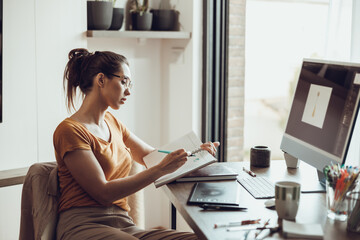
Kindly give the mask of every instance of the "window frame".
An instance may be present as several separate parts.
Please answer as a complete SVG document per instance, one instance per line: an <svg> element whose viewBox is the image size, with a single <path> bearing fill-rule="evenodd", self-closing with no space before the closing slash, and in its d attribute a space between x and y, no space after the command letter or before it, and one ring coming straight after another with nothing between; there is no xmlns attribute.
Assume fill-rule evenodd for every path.
<svg viewBox="0 0 360 240"><path fill-rule="evenodd" d="M203 21L203 68L202 117L202 141L218 141L221 143L218 149L217 158L219 162L225 162L227 154L227 113L228 77L228 31L229 1L223 0L212 1L210 0L203 0L203 10L204 16Z"/></svg>

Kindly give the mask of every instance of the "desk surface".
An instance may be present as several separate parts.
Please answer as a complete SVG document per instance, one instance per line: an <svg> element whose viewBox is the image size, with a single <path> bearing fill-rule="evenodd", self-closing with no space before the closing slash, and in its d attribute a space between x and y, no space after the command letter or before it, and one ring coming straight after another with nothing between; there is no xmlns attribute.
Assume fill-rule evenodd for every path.
<svg viewBox="0 0 360 240"><path fill-rule="evenodd" d="M242 187L240 189L240 205L248 208L247 212L235 211L204 211L199 207L186 204L194 183L172 183L167 185L163 188L172 203L188 224L201 239L238 239L240 232L229 232L224 228L214 228L214 223L236 222L247 219L255 219L260 218L264 220L271 218L271 222L277 222L278 218L275 210L268 209L264 207L265 200L255 199ZM333 221L327 218L325 193L301 193L300 202L298 213L296 218L296 222L301 223L321 223L324 230L324 239L358 239L360 235L346 231L346 222ZM284 159L276 161L272 161L269 168L251 168L258 176L267 176L274 182L281 180L291 180L303 183L317 181L317 175L316 170L302 161L298 169L287 169ZM226 163L215 163L218 164L224 164L236 170L239 174L243 175L247 174L242 169L243 166L250 168L249 162L230 162ZM274 239L284 239L279 232L270 236Z"/></svg>

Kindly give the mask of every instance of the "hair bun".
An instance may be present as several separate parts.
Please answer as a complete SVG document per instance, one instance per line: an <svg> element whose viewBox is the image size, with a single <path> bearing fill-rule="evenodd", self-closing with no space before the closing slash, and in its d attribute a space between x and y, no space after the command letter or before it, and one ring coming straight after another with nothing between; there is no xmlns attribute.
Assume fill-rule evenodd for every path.
<svg viewBox="0 0 360 240"><path fill-rule="evenodd" d="M74 49L69 52L69 59L75 58L79 58L89 56L90 54L90 53L87 49L81 48L77 48L79 49Z"/></svg>

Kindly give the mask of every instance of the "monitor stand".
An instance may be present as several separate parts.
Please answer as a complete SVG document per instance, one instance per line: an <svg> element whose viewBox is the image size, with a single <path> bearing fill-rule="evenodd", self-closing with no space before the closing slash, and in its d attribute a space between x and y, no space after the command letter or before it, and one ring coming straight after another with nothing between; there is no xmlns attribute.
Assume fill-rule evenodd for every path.
<svg viewBox="0 0 360 240"><path fill-rule="evenodd" d="M284 153L284 158L286 162L287 168L298 168L299 166L299 161L300 163L299 159L285 152Z"/></svg>
<svg viewBox="0 0 360 240"><path fill-rule="evenodd" d="M326 192L325 176L323 172L318 170L317 171L318 181L314 180L305 181L301 183L301 192L304 193L319 193ZM286 162L287 168L295 168L295 169L299 167L300 160L297 158L285 152L284 153L284 157Z"/></svg>

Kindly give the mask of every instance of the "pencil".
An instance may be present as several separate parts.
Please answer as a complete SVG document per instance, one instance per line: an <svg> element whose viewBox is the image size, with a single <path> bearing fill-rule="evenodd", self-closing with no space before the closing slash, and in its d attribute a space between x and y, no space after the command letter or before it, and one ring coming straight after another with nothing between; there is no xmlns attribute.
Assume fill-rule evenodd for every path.
<svg viewBox="0 0 360 240"><path fill-rule="evenodd" d="M163 153L170 154L171 152L172 151L162 150L158 150L158 152Z"/></svg>
<svg viewBox="0 0 360 240"><path fill-rule="evenodd" d="M189 156L195 156L195 153L202 151L204 151L204 150L200 148L198 149L197 149L191 152L188 152ZM158 150L158 152L168 154L169 154L173 151L163 150Z"/></svg>

